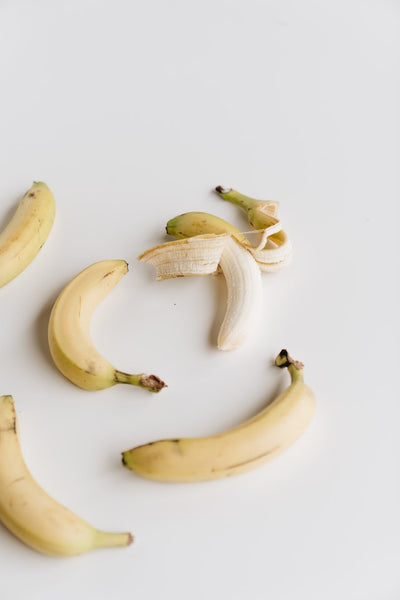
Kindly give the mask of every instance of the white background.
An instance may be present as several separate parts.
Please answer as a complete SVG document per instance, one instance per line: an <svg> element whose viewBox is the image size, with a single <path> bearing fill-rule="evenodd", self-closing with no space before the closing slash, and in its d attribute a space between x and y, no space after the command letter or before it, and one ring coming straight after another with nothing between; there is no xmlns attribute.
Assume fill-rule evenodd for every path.
<svg viewBox="0 0 400 600"><path fill-rule="evenodd" d="M400 128L400 3L394 0L305 0L101 1L36 2L3 0L0 4L0 227L4 227L32 180L45 180L56 196L57 218L46 245L26 271L0 291L1 337L0 392L14 394L25 458L33 475L51 495L102 530L132 530L137 540L130 548L102 550L72 559L47 558L29 549L0 527L1 593L5 600L121 599L187 599L229 598L233 600L396 600L400 599L399 434L400 404L397 388L399 321L398 255ZM234 353L220 353L214 346L225 300L224 279L213 277L156 282L153 268L135 260L140 252L167 239L163 229L168 219L189 209L213 212L244 229L249 227L237 208L219 199L211 190L220 183L252 196L280 201L280 215L294 246L294 263L284 271L264 276L265 314L245 346ZM288 382L288 376L270 363L283 346L306 364L305 377L319 399L315 420L301 439L278 459L243 476L199 484L164 484L143 480L121 466L120 451L155 438L213 434L254 414ZM107 258L125 258L131 270L98 309L93 320L93 339L103 354L121 370L155 372L170 385L157 396L125 385L94 393L79 390L59 374L49 356L46 335L50 307L64 285L87 264Z"/></svg>

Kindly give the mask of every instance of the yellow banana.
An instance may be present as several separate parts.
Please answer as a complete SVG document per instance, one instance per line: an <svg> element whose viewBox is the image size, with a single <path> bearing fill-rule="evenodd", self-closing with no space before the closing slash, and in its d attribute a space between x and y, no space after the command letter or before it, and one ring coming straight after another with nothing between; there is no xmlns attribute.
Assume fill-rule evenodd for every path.
<svg viewBox="0 0 400 600"><path fill-rule="evenodd" d="M95 263L85 269L74 278L62 291L54 304L49 321L48 332L48 338L51 355L60 372L76 385L87 390L100 390L119 383L126 383L142 387L154 392L161 390L165 385L163 381L154 375L138 374L129 374L119 371L106 360L97 350L94 346L90 336L90 320L95 309L102 300L128 271L128 266L125 260L108 260Z"/></svg>
<svg viewBox="0 0 400 600"><path fill-rule="evenodd" d="M58 556L70 556L80 554L101 547L126 546L132 543L134 537L129 533L110 533L97 530L49 496L33 478L23 459L17 433L17 420L12 395L0 396L0 521L14 534L27 545L41 553Z"/></svg>
<svg viewBox="0 0 400 600"><path fill-rule="evenodd" d="M219 434L208 437L169 439L152 442L123 452L122 459L124 465L144 477L155 480L173 482L186 482L216 479L241 473L256 467L275 457L293 443L304 431L312 419L315 409L315 397L311 389L303 381L303 365L289 356L286 350L282 350L275 360L275 364L280 367L287 367L291 377L291 384L264 409L246 422Z"/></svg>
<svg viewBox="0 0 400 600"><path fill-rule="evenodd" d="M166 228L167 233L179 239L208 234L220 235L229 234L234 238L250 253L257 262L261 271L272 272L287 266L291 259L292 251L291 244L286 233L282 228L280 221L274 217L267 215L264 226L259 228L262 235L260 243L255 246L251 243L246 235L254 234L254 232L241 232L229 222L215 215L196 211L181 214L168 221Z"/></svg>
<svg viewBox="0 0 400 600"><path fill-rule="evenodd" d="M256 320L261 309L262 289L260 271L254 258L235 237L223 233L218 235L208 234L181 239L152 248L139 256L139 260L152 264L157 270L157 281L173 277L184 276L203 275L216 272L219 266L225 277L227 289L227 302L225 315L219 331L217 343L220 350L233 350L240 346L247 337L252 325Z"/></svg>
<svg viewBox="0 0 400 600"><path fill-rule="evenodd" d="M25 269L38 253L46 240L53 224L55 213L55 203L53 195L45 183L41 182L35 182L23 197L16 211L8 224L0 234L0 287L5 285Z"/></svg>

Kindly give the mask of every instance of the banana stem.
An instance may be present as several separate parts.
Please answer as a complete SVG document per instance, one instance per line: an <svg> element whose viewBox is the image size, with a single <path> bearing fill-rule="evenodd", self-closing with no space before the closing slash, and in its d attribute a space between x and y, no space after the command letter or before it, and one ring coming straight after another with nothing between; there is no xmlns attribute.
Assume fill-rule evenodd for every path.
<svg viewBox="0 0 400 600"><path fill-rule="evenodd" d="M116 383L124 383L141 387L153 392L158 392L167 385L158 377L154 375L140 374L130 374L116 370L114 375Z"/></svg>
<svg viewBox="0 0 400 600"><path fill-rule="evenodd" d="M222 186L218 186L214 189L218 195L225 200L237 205L243 209L247 214L248 219L251 225L256 229L264 229L274 225L278 222L278 219L273 216L266 213L264 209L267 202L255 199L242 194L231 188L223 188ZM283 232L278 232L269 236L270 240L279 246L284 243Z"/></svg>
<svg viewBox="0 0 400 600"><path fill-rule="evenodd" d="M222 198L235 204L247 211L252 208L256 205L258 201L252 198L242 194L231 188L224 188L221 186L216 186L215 190L218 194Z"/></svg>
<svg viewBox="0 0 400 600"><path fill-rule="evenodd" d="M111 533L100 531L96 531L95 538L95 547L99 548L106 547L124 547L129 545L133 543L134 539L131 533Z"/></svg>
<svg viewBox="0 0 400 600"><path fill-rule="evenodd" d="M303 370L304 366L302 362L293 359L288 353L287 349L282 349L278 355L275 360L275 365L281 368L287 368L291 377L292 382L304 380L303 374Z"/></svg>

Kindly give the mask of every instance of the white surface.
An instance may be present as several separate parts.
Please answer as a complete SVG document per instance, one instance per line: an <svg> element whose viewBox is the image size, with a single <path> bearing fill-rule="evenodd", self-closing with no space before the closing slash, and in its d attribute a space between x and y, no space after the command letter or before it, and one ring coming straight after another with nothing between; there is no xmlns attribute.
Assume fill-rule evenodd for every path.
<svg viewBox="0 0 400 600"><path fill-rule="evenodd" d="M400 596L399 506L400 406L394 384L399 334L398 253L400 129L400 4L395 1L208 1L97 2L86 0L23 2L0 3L1 125L0 227L4 225L32 180L45 180L56 195L57 215L52 233L36 260L12 283L0 290L1 326L1 392L15 395L25 458L36 479L57 499L101 529L133 531L137 541L131 548L104 550L67 560L46 558L25 547L1 527L0 535L1 593L5 600L140 598L262 600L397 600ZM223 280L214 277L156 282L152 267L136 262L138 253L166 239L163 228L170 217L193 209L213 212L246 228L242 214L210 192L219 183L257 197L281 201L280 214L294 245L294 262L286 271L264 276L266 316L243 349L233 353L219 353L214 346L224 295ZM306 379L319 397L316 419L300 441L278 459L248 474L216 482L180 485L158 484L138 478L120 465L120 451L158 437L211 434L236 423L260 409L289 378L270 363L282 346L306 364ZM105 258L127 258L132 269L96 312L92 334L100 350L120 369L153 372L166 379L169 387L157 396L123 385L93 394L75 388L57 372L49 357L45 335L50 307L64 284L87 264Z"/></svg>

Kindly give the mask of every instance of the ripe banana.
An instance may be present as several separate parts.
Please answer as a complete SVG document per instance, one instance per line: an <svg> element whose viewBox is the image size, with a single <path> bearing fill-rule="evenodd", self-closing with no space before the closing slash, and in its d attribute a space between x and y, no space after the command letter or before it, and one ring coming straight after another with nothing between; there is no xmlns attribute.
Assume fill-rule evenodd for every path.
<svg viewBox="0 0 400 600"><path fill-rule="evenodd" d="M0 396L0 521L14 534L27 545L44 554L59 556L70 556L80 554L101 547L126 546L134 542L131 533L110 533L97 530L49 496L33 478L23 459L17 433L17 420L12 395Z"/></svg>
<svg viewBox="0 0 400 600"><path fill-rule="evenodd" d="M163 381L154 375L138 374L128 374L115 369L97 350L94 346L90 336L90 320L95 309L102 300L128 271L128 264L123 260L107 260L95 263L85 269L74 278L62 291L54 304L49 321L48 338L51 355L60 372L76 385L87 390L98 390L106 388L118 383L126 383L142 387L154 392L160 391L166 385Z"/></svg>
<svg viewBox="0 0 400 600"><path fill-rule="evenodd" d="M55 203L53 195L45 183L41 182L34 182L30 189L24 195L16 211L8 224L0 234L0 287L4 286L26 268L40 250L47 238L53 224L55 213Z"/></svg>
<svg viewBox="0 0 400 600"><path fill-rule="evenodd" d="M262 272L271 272L281 269L289 264L292 254L291 244L278 219L270 217L265 222L265 226L259 230L261 237L260 241L255 247L246 236L253 236L255 231L241 232L229 222L217 216L203 212L194 211L192 212L184 213L168 221L166 228L167 233L179 239L207 234L221 235L227 232L252 254Z"/></svg>
<svg viewBox="0 0 400 600"><path fill-rule="evenodd" d="M180 241L161 244L141 254L138 259L149 263L156 267L158 280L173 277L189 275L203 275L221 270L225 277L227 288L227 304L226 313L218 337L218 348L224 350L232 350L243 344L259 313L262 302L262 287L260 275L260 269L264 271L273 271L283 267L289 262L291 255L291 247L286 235L281 229L281 224L275 217L263 231L261 241L255 248L246 236L230 223L214 215L202 212L187 212L168 221L166 228L167 233L175 237ZM271 248L270 242L273 236L279 234L280 238L275 238ZM192 239L191 244L182 244L184 239ZM214 262L219 252L218 265Z"/></svg>
<svg viewBox="0 0 400 600"><path fill-rule="evenodd" d="M191 238L179 240L161 245L151 249L139 256L139 260L150 263L157 268L157 280L186 275L202 275L216 272L219 266L225 277L227 289L227 307L217 340L218 348L222 350L231 350L240 346L245 340L260 311L262 295L262 287L260 270L252 255L238 241L236 237L223 233L219 235L197 235Z"/></svg>
<svg viewBox="0 0 400 600"><path fill-rule="evenodd" d="M291 384L271 403L254 417L235 427L212 437L169 439L152 442L123 452L122 461L125 466L140 475L153 480L173 482L186 482L216 479L241 473L256 467L275 457L289 446L303 433L313 416L315 409L315 397L311 389L304 383L302 363L294 360L289 356L286 350L281 350L274 363L281 368L287 367L291 378Z"/></svg>

